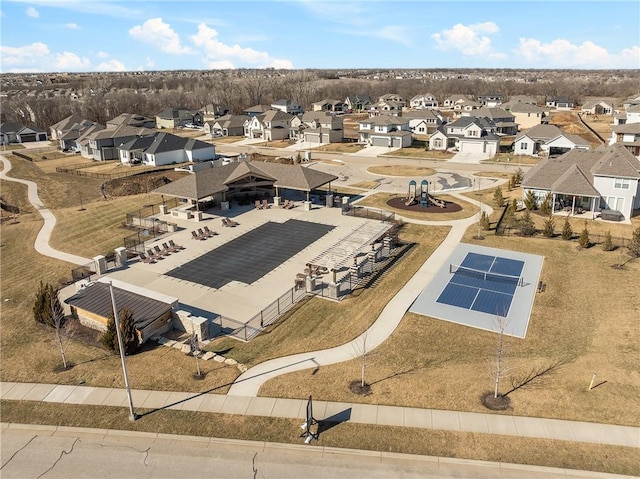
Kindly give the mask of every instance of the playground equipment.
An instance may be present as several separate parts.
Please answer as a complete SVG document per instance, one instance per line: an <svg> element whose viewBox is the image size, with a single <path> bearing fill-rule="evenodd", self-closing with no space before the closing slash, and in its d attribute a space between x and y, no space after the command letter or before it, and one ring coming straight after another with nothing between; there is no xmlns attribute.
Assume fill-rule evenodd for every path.
<svg viewBox="0 0 640 479"><path fill-rule="evenodd" d="M425 208L432 205L442 208L446 208L446 203L429 193L429 181L422 179L419 192L418 193L416 181L410 179L407 199L405 202L405 206L412 206L417 202L416 198L419 198L420 206Z"/></svg>

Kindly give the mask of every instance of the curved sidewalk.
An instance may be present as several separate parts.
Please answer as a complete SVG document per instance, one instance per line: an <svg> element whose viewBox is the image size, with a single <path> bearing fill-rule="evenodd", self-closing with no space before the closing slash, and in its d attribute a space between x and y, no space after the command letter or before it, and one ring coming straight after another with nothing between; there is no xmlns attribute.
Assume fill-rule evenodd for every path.
<svg viewBox="0 0 640 479"><path fill-rule="evenodd" d="M316 420L336 423L345 422L386 426L392 426L514 436L640 448L640 428L636 427L516 416L362 404L330 402L315 400L313 414ZM213 413L298 419L303 423L306 417L306 400L222 395L202 393L132 390L134 408L184 410ZM54 403L111 406L129 408L125 389L65 385L1 382L0 387L0 400L21 400Z"/></svg>
<svg viewBox="0 0 640 479"><path fill-rule="evenodd" d="M52 212L44 206L38 195L37 184L31 181L10 177L6 175L12 168L10 161L1 155L0 160L3 165L3 169L0 173L0 178L4 180L24 184L28 186L28 199L45 221L36 238L34 245L36 251L43 255L78 265L85 265L93 260L75 255L63 252L50 247L49 243L50 237L56 223L56 219Z"/></svg>
<svg viewBox="0 0 640 479"><path fill-rule="evenodd" d="M256 365L239 376L229 390L229 395L242 396L257 396L260 388L265 382L280 375L296 371L333 364L354 359L354 351L361 350L365 341L367 350L373 350L384 342L396 329L405 313L414 301L445 263L451 253L459 243L468 227L477 221L475 215L465 219L450 221L424 221L402 218L403 220L421 224L451 226L449 234L407 283L389 302L369 329L351 342L329 349L309 352L278 358ZM481 203L465 197L464 200L481 206ZM490 214L492 208L482 205Z"/></svg>

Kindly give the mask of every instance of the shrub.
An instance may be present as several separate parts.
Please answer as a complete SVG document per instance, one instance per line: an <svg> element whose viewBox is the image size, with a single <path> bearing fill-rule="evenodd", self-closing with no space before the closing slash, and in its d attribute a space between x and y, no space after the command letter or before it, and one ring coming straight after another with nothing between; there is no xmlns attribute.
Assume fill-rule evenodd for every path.
<svg viewBox="0 0 640 479"><path fill-rule="evenodd" d="M585 220L585 225L583 229L580 234L578 241L581 248L588 248L590 243L589 237L589 233L586 222Z"/></svg>
<svg viewBox="0 0 640 479"><path fill-rule="evenodd" d="M524 201L525 206L527 210L531 211L537 209L538 205L537 199L535 195L532 190L528 190L525 196Z"/></svg>
<svg viewBox="0 0 640 479"><path fill-rule="evenodd" d="M640 226L633 231L632 238L628 246L629 253L634 257L640 257Z"/></svg>
<svg viewBox="0 0 640 479"><path fill-rule="evenodd" d="M36 293L36 297L32 311L33 311L34 319L38 322L53 327L55 326L53 310L63 310L59 300L57 289L50 283L44 283L41 281L37 292Z"/></svg>
<svg viewBox="0 0 640 479"><path fill-rule="evenodd" d="M573 236L573 232L568 216L567 216L563 225L563 227L561 235L562 239L567 240L571 240Z"/></svg>
<svg viewBox="0 0 640 479"><path fill-rule="evenodd" d="M494 192L493 198L495 206L498 207L503 207L504 205L504 199L501 187L497 187Z"/></svg>
<svg viewBox="0 0 640 479"><path fill-rule="evenodd" d="M544 222L542 234L543 232L544 237L551 238L555 236L555 222L553 217L549 216Z"/></svg>
<svg viewBox="0 0 640 479"><path fill-rule="evenodd" d="M120 309L118 316L124 351L125 355L129 355L133 354L138 350L139 344L138 336L134 324L133 314L128 308L124 307ZM109 350L118 353L119 349L115 321L112 313L107 322L107 328L101 338L101 343Z"/></svg>
<svg viewBox="0 0 640 479"><path fill-rule="evenodd" d="M603 250L606 251L613 251L614 247L611 234L608 230L605 234L604 239L602 245Z"/></svg>
<svg viewBox="0 0 640 479"><path fill-rule="evenodd" d="M522 182L524 174L523 170L520 168L518 168L515 173L515 183L516 185L520 185Z"/></svg>
<svg viewBox="0 0 640 479"><path fill-rule="evenodd" d="M485 211L482 211L480 218L480 226L483 230L488 231L490 228L490 222L489 217Z"/></svg>
<svg viewBox="0 0 640 479"><path fill-rule="evenodd" d="M528 209L526 210L523 215L518 222L518 227L521 233L525 236L533 236L536 232L535 224Z"/></svg>
<svg viewBox="0 0 640 479"><path fill-rule="evenodd" d="M548 192L544 199L540 204L540 211L545 215L551 215L552 213L552 194Z"/></svg>

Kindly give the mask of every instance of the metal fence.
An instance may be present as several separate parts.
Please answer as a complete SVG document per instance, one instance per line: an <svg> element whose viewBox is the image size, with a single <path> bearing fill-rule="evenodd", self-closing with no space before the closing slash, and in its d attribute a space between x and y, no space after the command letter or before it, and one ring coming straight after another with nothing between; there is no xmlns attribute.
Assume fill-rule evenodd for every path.
<svg viewBox="0 0 640 479"><path fill-rule="evenodd" d="M76 282L81 280L86 279L90 280L92 276L96 275L95 263L91 262L84 265L79 266L71 270L71 274L73 282Z"/></svg>
<svg viewBox="0 0 640 479"><path fill-rule="evenodd" d="M150 168L147 170L138 170L126 171L115 173L102 173L86 171L82 168L74 168L72 164L72 167L56 167L56 172L59 173L73 174L79 176L96 179L109 180L144 174L154 172L174 169L176 165L170 165ZM94 164L89 166L95 166Z"/></svg>
<svg viewBox="0 0 640 479"><path fill-rule="evenodd" d="M386 211L385 210L359 206L347 205L343 205L342 212L343 215L382 221L391 223L395 221L395 213Z"/></svg>
<svg viewBox="0 0 640 479"><path fill-rule="evenodd" d="M540 230L536 230L536 234L528 236L522 235L519 229L515 227L508 227L508 226L503 229L502 235L507 236L516 236L526 238L531 238L567 241L562 238L561 231L557 231L551 238L543 235ZM605 234L597 233L593 233L589 232L589 243L592 245L600 245L604 243L606 236ZM625 247L631 242L631 238L620 237L612 236L611 239L613 248ZM581 231L573 231L572 237L569 241L578 240Z"/></svg>
<svg viewBox="0 0 640 479"><path fill-rule="evenodd" d="M307 295L305 289L299 289L294 287L278 298L265 308L246 322L242 322L223 316L213 319L213 323L217 325L220 329L220 334L231 336L244 341L248 341L257 335L265 328L273 323Z"/></svg>

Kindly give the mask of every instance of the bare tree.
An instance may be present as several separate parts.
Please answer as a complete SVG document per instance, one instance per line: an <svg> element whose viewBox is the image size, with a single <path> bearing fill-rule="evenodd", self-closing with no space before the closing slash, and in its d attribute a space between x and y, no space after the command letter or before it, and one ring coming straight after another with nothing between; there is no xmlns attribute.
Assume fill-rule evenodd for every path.
<svg viewBox="0 0 640 479"><path fill-rule="evenodd" d="M505 332L507 321L504 316L497 316L496 321L498 328L498 339L496 345L492 371L492 375L494 383L494 391L493 395L494 399L498 399L499 393L500 381L508 374L509 370L505 363L504 358L506 350L505 337Z"/></svg>
<svg viewBox="0 0 640 479"><path fill-rule="evenodd" d="M201 372L199 364L199 358L200 350L198 338L194 330L192 334L190 341L190 353L194 356L196 363L196 371L197 369L196 377L201 377Z"/></svg>
<svg viewBox="0 0 640 479"><path fill-rule="evenodd" d="M361 394L370 394L370 386L366 381L367 360L370 359L373 348L370 343L368 336L368 331L365 331L359 338L355 340L353 344L354 358L360 360L361 377L360 378L359 384L352 384L352 391Z"/></svg>
<svg viewBox="0 0 640 479"><path fill-rule="evenodd" d="M53 289L50 295L50 302L52 325L54 329L57 343L62 359L64 369L66 370L68 367L66 356L66 351L74 332L69 326L65 320L65 315L58 296L59 291L57 289Z"/></svg>

